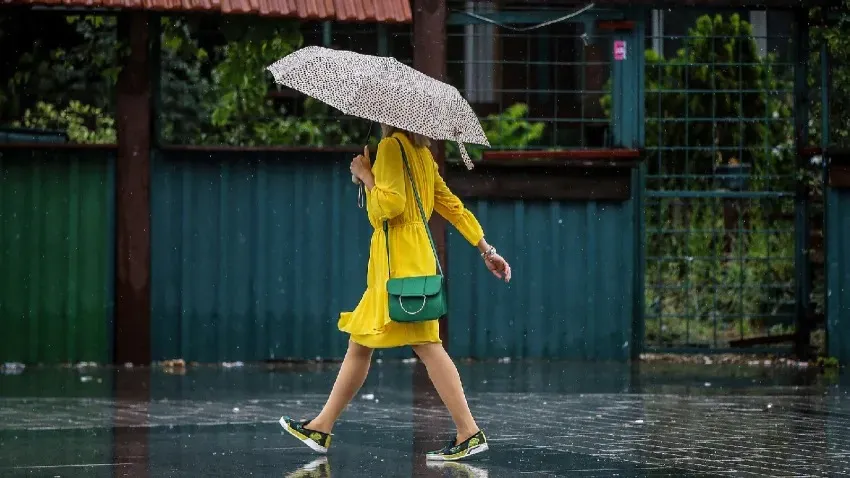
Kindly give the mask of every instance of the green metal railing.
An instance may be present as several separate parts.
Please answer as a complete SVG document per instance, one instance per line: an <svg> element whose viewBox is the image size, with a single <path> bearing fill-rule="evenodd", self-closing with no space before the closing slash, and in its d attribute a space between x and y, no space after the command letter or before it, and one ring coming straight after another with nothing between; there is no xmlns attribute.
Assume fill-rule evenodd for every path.
<svg viewBox="0 0 850 478"><path fill-rule="evenodd" d="M646 53L646 152L647 170L645 198L646 253L645 288L645 345L647 350L715 350L762 344L781 345L793 334L803 298L797 282L802 253L796 246L804 224L796 213L806 205L798 190L794 135L794 59L789 54L793 31L757 37L745 16L712 14L698 18L686 36L663 36L656 31L651 43L656 49Z"/></svg>

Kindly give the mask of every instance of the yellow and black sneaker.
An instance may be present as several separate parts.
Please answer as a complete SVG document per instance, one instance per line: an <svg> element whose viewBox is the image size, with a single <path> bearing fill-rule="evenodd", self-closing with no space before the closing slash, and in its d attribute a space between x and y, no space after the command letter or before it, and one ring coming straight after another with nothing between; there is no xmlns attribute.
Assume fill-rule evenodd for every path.
<svg viewBox="0 0 850 478"><path fill-rule="evenodd" d="M327 453L331 440L332 435L306 428L303 426L308 422L299 423L288 417L285 416L280 418L279 423L288 433L302 442L315 451L321 453Z"/></svg>
<svg viewBox="0 0 850 478"><path fill-rule="evenodd" d="M482 430L460 444L455 444L454 438L441 450L430 452L426 454L426 460L443 461L457 461L481 453L486 452L489 448L486 438Z"/></svg>

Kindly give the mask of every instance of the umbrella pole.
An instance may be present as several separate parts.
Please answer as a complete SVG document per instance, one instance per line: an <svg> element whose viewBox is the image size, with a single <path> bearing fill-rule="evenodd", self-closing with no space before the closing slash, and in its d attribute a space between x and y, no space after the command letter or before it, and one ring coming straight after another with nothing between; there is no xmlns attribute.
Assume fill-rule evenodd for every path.
<svg viewBox="0 0 850 478"><path fill-rule="evenodd" d="M364 190L365 186L356 176L352 175L352 182L357 185L358 189L358 196L357 201L358 207L362 209L364 206ZM366 137L368 146L369 141L371 137L371 132L375 122L370 120L370 125Z"/></svg>

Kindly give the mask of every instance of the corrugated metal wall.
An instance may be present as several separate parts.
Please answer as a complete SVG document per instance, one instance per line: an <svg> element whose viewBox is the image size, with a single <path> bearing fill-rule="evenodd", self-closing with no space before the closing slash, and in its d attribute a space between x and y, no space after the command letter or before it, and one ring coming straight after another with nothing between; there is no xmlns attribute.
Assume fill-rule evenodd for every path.
<svg viewBox="0 0 850 478"><path fill-rule="evenodd" d="M114 151L102 149L28 149L0 148L0 285L0 361L16 361L28 363L48 363L86 361L107 362L111 360L112 270L114 251Z"/></svg>
<svg viewBox="0 0 850 478"><path fill-rule="evenodd" d="M633 277L635 264L633 206L631 202L561 202L487 201L479 200L468 204L483 225L487 238L511 263L514 276L509 286L499 282L484 267L478 254L457 232L451 229L449 245L450 308L449 327L451 353L459 357L537 357L604 360L609 359L625 360L629 357L632 323L633 297Z"/></svg>
<svg viewBox="0 0 850 478"><path fill-rule="evenodd" d="M362 210L356 206L356 187L350 182L348 170L351 153L228 153L160 152L154 159L152 182L152 298L153 356L155 360L180 357L190 361L248 361L276 359L342 358L347 338L335 328L339 311L355 308L365 288L366 266L371 229Z"/></svg>
<svg viewBox="0 0 850 478"><path fill-rule="evenodd" d="M338 312L355 307L364 289L370 229L363 210L356 208L356 188L349 182L348 165L352 153L221 153L168 151L156 154L152 179L152 298L153 356L155 360L174 358L203 362L285 359L342 358L347 338L336 329ZM536 357L602 359L628 358L632 318L634 254L633 203L486 201L469 201L470 208L478 215L489 238L513 263L515 279L509 286L497 281L483 268L478 253L455 232L450 232L450 345L457 357ZM385 352L384 357L410 356L410 350L397 350Z"/></svg>
<svg viewBox="0 0 850 478"><path fill-rule="evenodd" d="M828 352L830 356L836 357L843 363L850 363L850 190L829 188L827 192L827 216L826 220L827 240L826 246L827 274L827 312Z"/></svg>

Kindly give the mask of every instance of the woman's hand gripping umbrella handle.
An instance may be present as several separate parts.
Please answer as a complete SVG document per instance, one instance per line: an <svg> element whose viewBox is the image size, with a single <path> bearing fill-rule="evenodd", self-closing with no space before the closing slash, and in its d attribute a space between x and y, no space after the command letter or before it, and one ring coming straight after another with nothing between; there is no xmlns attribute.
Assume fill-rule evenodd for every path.
<svg viewBox="0 0 850 478"><path fill-rule="evenodd" d="M350 168L352 182L358 186L358 206L363 209L363 188L366 187L366 180L372 178L370 154L367 144L364 148L364 153L355 157L352 161Z"/></svg>

